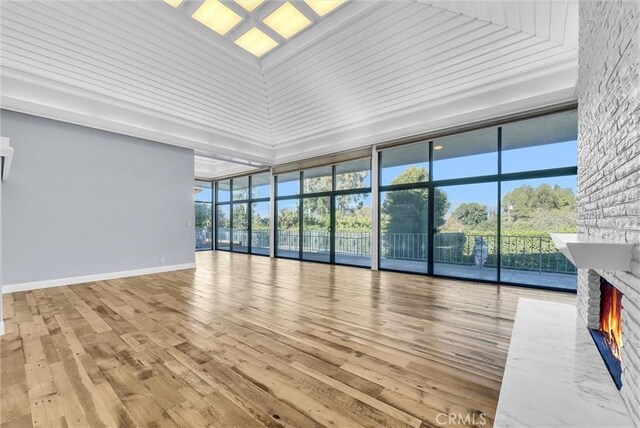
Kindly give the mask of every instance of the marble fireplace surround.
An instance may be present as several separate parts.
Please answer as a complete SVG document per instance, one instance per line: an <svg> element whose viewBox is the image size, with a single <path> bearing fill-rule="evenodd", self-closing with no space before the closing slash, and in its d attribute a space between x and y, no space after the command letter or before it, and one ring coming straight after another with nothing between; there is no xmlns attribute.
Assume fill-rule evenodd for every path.
<svg viewBox="0 0 640 428"><path fill-rule="evenodd" d="M495 427L599 427L634 427L633 422L621 395L614 383L583 319L579 316L576 305L521 298L519 301L494 424Z"/></svg>

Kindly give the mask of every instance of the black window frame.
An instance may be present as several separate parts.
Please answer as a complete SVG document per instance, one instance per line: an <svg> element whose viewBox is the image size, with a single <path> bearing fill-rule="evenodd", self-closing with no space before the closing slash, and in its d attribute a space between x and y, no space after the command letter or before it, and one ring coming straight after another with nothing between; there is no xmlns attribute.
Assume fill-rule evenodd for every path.
<svg viewBox="0 0 640 428"><path fill-rule="evenodd" d="M428 139L429 161L429 182L424 182L393 185L382 185L382 155L385 149L377 151L378 161L378 247L377 262L379 270L442 278L494 284L512 285L521 287L574 293L578 290L531 284L527 284L505 281L501 279L502 262L501 249L502 209L501 205L502 187L503 182L529 179L563 177L572 176L577 177L578 170L577 166L533 170L502 174L502 129L505 125L522 121L536 117L542 117L569 112L576 111L574 107L529 117L522 117L500 123L457 132ZM434 207L434 192L436 188L478 183L497 183L497 228L496 235L498 250L496 255L497 267L497 280L488 280L439 274L434 274L434 238L436 231L434 225L433 211ZM412 190L415 189L426 189L428 193L428 208L429 212L427 230L427 273L384 268L381 267L381 208L380 197L383 192L397 190ZM433 152L434 142L441 138L482 129L488 129L497 127L497 174L449 179L433 181L433 171L434 165ZM428 141L424 139L413 143Z"/></svg>
<svg viewBox="0 0 640 428"><path fill-rule="evenodd" d="M275 203L274 216L274 256L279 258L316 263L331 265L347 266L367 269L371 269L370 264L366 266L356 264L338 263L335 260L335 232L336 212L335 201L337 196L361 194L371 196L372 192L371 179L368 187L337 190L337 180L336 169L337 165L344 164L361 160L368 160L369 166L368 170L371 177L372 171L372 158L368 156L327 165L319 165L316 167L331 166L331 190L327 191L306 193L304 191L304 169L299 171L299 189L298 194L281 196L278 195L278 175L274 175L274 199ZM319 197L329 197L330 203L330 246L329 261L303 259L304 231L304 223L303 219L304 211L304 203L305 199L314 198ZM299 235L298 240L298 257L286 257L278 254L278 202L287 200L298 200L298 231ZM296 172L294 171L288 171L286 173ZM317 167L307 168L314 169ZM375 209L372 205L371 209Z"/></svg>
<svg viewBox="0 0 640 428"><path fill-rule="evenodd" d="M249 175L238 176L214 181L214 193L213 197L215 210L212 210L213 214L213 223L216 233L213 247L217 251L222 251L254 255L265 257L269 257L269 254L253 252L252 239L252 221L253 217L252 208L252 204L258 202L270 202L270 194L265 197L256 198L252 197L253 180L253 176L265 173L266 171L256 172ZM218 235L217 212L219 206L229 206L229 228L232 237L233 235L233 210L235 204L247 204L247 214L248 218L247 225L248 240L247 245L247 251L234 251L233 246L233 239L230 240L228 249L218 247ZM234 180L244 178L248 178L247 198L243 199L234 199L233 188ZM229 180L229 201L218 201L218 194L219 182Z"/></svg>
<svg viewBox="0 0 640 428"><path fill-rule="evenodd" d="M214 219L215 215L214 210L214 198L215 188L212 182L204 180L199 180L195 179L194 182L194 187L196 187L201 183L207 183L210 185L211 193L211 199L208 201L199 201L194 198L194 209L199 204L208 204L210 207L210 211L212 216L211 223L211 232L212 240L211 244L209 248L198 248L197 245L194 245L195 249L196 252L207 251L213 251L215 244L213 237L215 236L215 226ZM194 213L194 232L196 228L195 210ZM194 244L197 242L197 237L194 236Z"/></svg>

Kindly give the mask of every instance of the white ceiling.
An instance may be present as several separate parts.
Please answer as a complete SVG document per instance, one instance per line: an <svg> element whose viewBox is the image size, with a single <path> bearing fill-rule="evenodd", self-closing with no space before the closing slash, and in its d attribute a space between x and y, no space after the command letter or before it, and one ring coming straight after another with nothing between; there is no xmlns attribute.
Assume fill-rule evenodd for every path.
<svg viewBox="0 0 640 428"><path fill-rule="evenodd" d="M243 171L259 165L269 165L346 150L575 99L577 72L577 2L572 0L508 1L351 1L259 60L191 18L183 9L174 9L161 0L139 1L1 1L2 107L196 149L196 175L207 178ZM200 1L188 1L182 8L196 8Z"/></svg>

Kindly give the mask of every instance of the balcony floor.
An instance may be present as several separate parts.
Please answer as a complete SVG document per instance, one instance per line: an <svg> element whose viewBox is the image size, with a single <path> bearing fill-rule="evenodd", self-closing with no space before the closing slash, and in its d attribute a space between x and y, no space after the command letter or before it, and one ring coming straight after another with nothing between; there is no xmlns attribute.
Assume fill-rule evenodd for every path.
<svg viewBox="0 0 640 428"><path fill-rule="evenodd" d="M568 274L512 269L503 268L501 272L501 281L519 284L531 285L570 290L576 290L576 275ZM482 268L474 266L443 263L436 263L434 268L437 275L492 281L496 281L496 269L487 267ZM425 261L418 261L387 259L382 259L380 267L385 269L421 273L427 273L427 266ZM368 267L370 263L370 257L336 254L336 263ZM304 260L328 262L328 253L307 253L304 254ZM278 256L289 258L298 258L298 251L280 250Z"/></svg>

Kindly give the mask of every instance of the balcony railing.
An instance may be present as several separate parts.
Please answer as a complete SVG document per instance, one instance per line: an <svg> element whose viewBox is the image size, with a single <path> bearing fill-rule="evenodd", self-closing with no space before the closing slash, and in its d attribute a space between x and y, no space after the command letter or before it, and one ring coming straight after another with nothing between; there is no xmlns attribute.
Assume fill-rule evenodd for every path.
<svg viewBox="0 0 640 428"><path fill-rule="evenodd" d="M576 269L555 247L549 236L527 236L501 235L501 262L502 268L530 271L575 274ZM456 233L437 233L434 237L434 262L459 265L493 267L497 267L497 236L487 235ZM418 233L382 233L380 239L381 257L386 259L410 261L427 261L427 235ZM371 233L364 231L336 231L335 236L335 251L337 255L361 257L371 257ZM306 230L302 236L304 252L330 252L331 237L328 231L316 230ZM219 228L217 238L219 243L233 243L234 247L248 247L248 232L243 230L232 230ZM277 248L281 251L299 251L299 230L280 230L277 234ZM254 248L269 248L269 231L252 231L252 244Z"/></svg>

